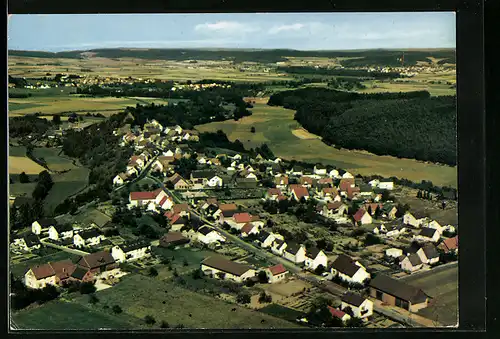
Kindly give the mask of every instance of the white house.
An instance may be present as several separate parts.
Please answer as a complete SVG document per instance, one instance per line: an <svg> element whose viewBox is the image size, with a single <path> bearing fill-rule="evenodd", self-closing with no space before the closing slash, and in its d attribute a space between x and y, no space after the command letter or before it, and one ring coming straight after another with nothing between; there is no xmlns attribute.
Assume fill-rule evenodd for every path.
<svg viewBox="0 0 500 339"><path fill-rule="evenodd" d="M414 213L406 212L403 218L403 223L415 227L419 227L424 223L426 218L421 216L418 216Z"/></svg>
<svg viewBox="0 0 500 339"><path fill-rule="evenodd" d="M31 268L27 271L24 277L24 284L28 287L34 289L40 289L46 287L47 285L51 285L56 286L57 284L57 278L56 273L52 266L48 264L38 265Z"/></svg>
<svg viewBox="0 0 500 339"><path fill-rule="evenodd" d="M278 239L274 239L272 244L271 247L271 252L277 255L283 255L285 248L286 250L287 244L284 240Z"/></svg>
<svg viewBox="0 0 500 339"><path fill-rule="evenodd" d="M371 224L373 220L371 215L365 209L361 208L354 214L356 215L353 216L355 223L359 223L363 225L366 224Z"/></svg>
<svg viewBox="0 0 500 339"><path fill-rule="evenodd" d="M377 179L373 179L375 180L371 180L371 181L367 183L373 188L379 187L378 186L380 182L381 181Z"/></svg>
<svg viewBox="0 0 500 339"><path fill-rule="evenodd" d="M384 234L388 237L397 237L400 235L404 234L407 230L404 224L396 224L392 225L381 225L384 226L386 229L386 233Z"/></svg>
<svg viewBox="0 0 500 339"><path fill-rule="evenodd" d="M275 239L276 239L274 235L266 231L261 231L257 240L259 243L261 247L265 248L270 247Z"/></svg>
<svg viewBox="0 0 500 339"><path fill-rule="evenodd" d="M129 177L130 176L126 173L121 173L117 175L113 178L113 185L120 185L124 184L124 183Z"/></svg>
<svg viewBox="0 0 500 339"><path fill-rule="evenodd" d="M201 269L205 275L224 280L232 280L236 282L241 283L250 278L254 277L256 273L250 266L239 263L234 262L221 257L211 256L202 261L201 265Z"/></svg>
<svg viewBox="0 0 500 339"><path fill-rule="evenodd" d="M71 238L73 237L73 228L71 224L65 224L59 224L52 226L50 226L48 231L49 235L49 238L53 240L57 240Z"/></svg>
<svg viewBox="0 0 500 339"><path fill-rule="evenodd" d="M331 272L334 276L338 276L343 280L352 283L356 283L363 284L364 281L370 278L370 274L366 271L365 267L358 262L343 254L340 254L332 264L331 268Z"/></svg>
<svg viewBox="0 0 500 339"><path fill-rule="evenodd" d="M434 244L430 243L425 243L416 253L419 257L422 262L422 263L431 265L439 262L439 254Z"/></svg>
<svg viewBox="0 0 500 339"><path fill-rule="evenodd" d="M341 310L345 310L348 308L352 309L353 316L362 319L372 316L373 312L373 303L370 299L365 298L358 294L350 291L348 291L341 297Z"/></svg>
<svg viewBox="0 0 500 339"><path fill-rule="evenodd" d="M342 176L342 178L354 178L354 177L351 173L347 172L345 172Z"/></svg>
<svg viewBox="0 0 500 339"><path fill-rule="evenodd" d="M378 184L378 188L381 189L389 190L393 190L394 186L393 182L381 182Z"/></svg>
<svg viewBox="0 0 500 339"><path fill-rule="evenodd" d="M436 230L432 228L424 227L423 227L418 234L414 236L414 240L420 241L421 242L425 242L429 241L435 243L439 241L441 237L441 234Z"/></svg>
<svg viewBox="0 0 500 339"><path fill-rule="evenodd" d="M314 166L314 174L322 176L326 176L327 172L326 168L320 168L316 166Z"/></svg>
<svg viewBox="0 0 500 339"><path fill-rule="evenodd" d="M431 222L427 223L426 223L422 226L432 228L436 230L442 235L442 234L445 229L445 227L441 226L437 221L433 220Z"/></svg>
<svg viewBox="0 0 500 339"><path fill-rule="evenodd" d="M275 283L284 280L289 272L283 265L284 264L279 264L272 266L265 269L266 274L270 283Z"/></svg>
<svg viewBox="0 0 500 339"><path fill-rule="evenodd" d="M325 270L327 269L328 265L327 263L328 259L324 252L321 250L315 247L306 250L305 261L305 267L311 270L315 270L318 266L322 265Z"/></svg>
<svg viewBox="0 0 500 339"><path fill-rule="evenodd" d="M291 243L287 243L287 245L283 252L283 256L284 258L297 264L302 263L306 260L306 251L304 246L296 243L290 242Z"/></svg>
<svg viewBox="0 0 500 339"><path fill-rule="evenodd" d="M203 243L208 245L208 244L224 242L227 241L225 240L227 239L214 229L210 227L206 226L203 226L198 229L197 234L197 240Z"/></svg>
<svg viewBox="0 0 500 339"><path fill-rule="evenodd" d="M32 250L39 249L40 249L41 245L40 240L38 235L32 233L20 238L14 239L13 244L14 246L18 246L21 250L28 252Z"/></svg>
<svg viewBox="0 0 500 339"><path fill-rule="evenodd" d="M328 176L333 178L337 179L341 177L339 174L338 170L334 169L332 169L328 174Z"/></svg>
<svg viewBox="0 0 500 339"><path fill-rule="evenodd" d="M240 232L242 237L244 238L249 236L250 235L254 234L258 234L260 230L259 231L259 226L258 226L251 222L247 222L241 229Z"/></svg>
<svg viewBox="0 0 500 339"><path fill-rule="evenodd" d="M73 238L73 242L76 247L83 247L94 246L100 244L101 241L105 239L105 237L98 232L96 228L90 228L92 229L85 230L79 233L75 234Z"/></svg>
<svg viewBox="0 0 500 339"><path fill-rule="evenodd" d="M412 253L405 256L401 256L399 259L402 270L409 272L413 272L418 270L421 269L423 264L419 257L416 253Z"/></svg>
<svg viewBox="0 0 500 339"><path fill-rule="evenodd" d="M117 245L112 248L111 253L116 262L121 262L131 261L146 257L150 255L151 245L147 243L140 242L131 243L127 244Z"/></svg>
<svg viewBox="0 0 500 339"><path fill-rule="evenodd" d="M385 254L386 256L394 258L397 258L403 255L403 250L398 248L388 248L390 249L386 249Z"/></svg>
<svg viewBox="0 0 500 339"><path fill-rule="evenodd" d="M44 218L46 219L41 219L33 222L32 225L32 233L39 235L44 231L49 229L51 225L52 226L54 226L58 223L55 219L51 218Z"/></svg>

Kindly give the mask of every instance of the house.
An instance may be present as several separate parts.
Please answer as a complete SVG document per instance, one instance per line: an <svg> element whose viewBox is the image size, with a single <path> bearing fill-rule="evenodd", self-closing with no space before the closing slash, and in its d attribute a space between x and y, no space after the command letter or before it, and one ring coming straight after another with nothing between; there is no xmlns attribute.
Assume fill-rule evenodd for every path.
<svg viewBox="0 0 500 339"><path fill-rule="evenodd" d="M341 177L339 174L338 170L334 169L332 169L328 174L329 177L337 179Z"/></svg>
<svg viewBox="0 0 500 339"><path fill-rule="evenodd" d="M439 262L440 257L438 252L437 249L434 244L430 243L425 243L417 253L421 259L422 263L431 265Z"/></svg>
<svg viewBox="0 0 500 339"><path fill-rule="evenodd" d="M265 196L265 199L268 200L277 201L278 197L282 195L281 190L278 188L269 188Z"/></svg>
<svg viewBox="0 0 500 339"><path fill-rule="evenodd" d="M288 185L289 181L288 177L286 176L277 176L274 178L274 182L277 188L282 189L286 189Z"/></svg>
<svg viewBox="0 0 500 339"><path fill-rule="evenodd" d="M77 266L69 259L51 263L48 264L53 267L56 277L56 283L60 285L63 285L70 278Z"/></svg>
<svg viewBox="0 0 500 339"><path fill-rule="evenodd" d="M182 204L177 204L173 205L172 209L173 214L178 214L181 216L189 216L190 214L190 208L188 204L186 203L180 203Z"/></svg>
<svg viewBox="0 0 500 339"><path fill-rule="evenodd" d="M263 232L260 232L258 237L257 240L261 247L266 248L272 245L273 242L276 238L270 233L266 231L261 231Z"/></svg>
<svg viewBox="0 0 500 339"><path fill-rule="evenodd" d="M137 167L141 169L145 166L145 157L143 156L139 156L135 155L131 157L129 162L128 165L130 166Z"/></svg>
<svg viewBox="0 0 500 339"><path fill-rule="evenodd" d="M92 273L96 274L116 268L117 266L116 262L110 252L106 251L100 251L81 257L77 264L83 268L92 272Z"/></svg>
<svg viewBox="0 0 500 339"><path fill-rule="evenodd" d="M374 221L373 220L371 216L365 209L361 208L354 214L353 218L355 223L358 224L364 225L365 224L370 224Z"/></svg>
<svg viewBox="0 0 500 339"><path fill-rule="evenodd" d="M386 256L394 258L398 258L403 255L403 250L398 248L388 248L390 249L386 249L385 254Z"/></svg>
<svg viewBox="0 0 500 339"><path fill-rule="evenodd" d="M348 187L346 192L344 192L346 197L351 200L357 199L360 195L360 188L358 187Z"/></svg>
<svg viewBox="0 0 500 339"><path fill-rule="evenodd" d="M169 232L162 237L161 236L159 246L162 247L168 248L169 247L175 247L189 244L190 240L190 239L186 237L180 232L175 231L173 232Z"/></svg>
<svg viewBox="0 0 500 339"><path fill-rule="evenodd" d="M120 173L113 178L113 185L117 185L116 186L124 184L127 179L128 179L130 175L127 173L123 172L121 173Z"/></svg>
<svg viewBox="0 0 500 339"><path fill-rule="evenodd" d="M305 200L309 199L309 193L306 187L293 187L291 190L292 198L297 201L301 201L302 198L306 199Z"/></svg>
<svg viewBox="0 0 500 339"><path fill-rule="evenodd" d="M377 203L365 203L364 205L364 209L369 212L373 217L376 213L377 209L381 212L383 207L383 204Z"/></svg>
<svg viewBox="0 0 500 339"><path fill-rule="evenodd" d="M318 205L316 209L319 214L329 218L337 218L343 216L346 212L348 208L347 205L346 205L339 201L334 201L336 202L331 202L326 204L320 205Z"/></svg>
<svg viewBox="0 0 500 339"><path fill-rule="evenodd" d="M165 210L172 208L173 204L173 200L161 187L152 192L130 192L129 199L129 203L128 208L139 207L146 207L151 210L155 210L157 206Z"/></svg>
<svg viewBox="0 0 500 339"><path fill-rule="evenodd" d="M314 171L313 169L314 174L322 176L326 176L327 174L327 169L325 168L317 167L319 166L314 166Z"/></svg>
<svg viewBox="0 0 500 339"><path fill-rule="evenodd" d="M229 218L224 218L229 225L237 230L241 230L242 227L247 223L253 221L253 216L246 212L241 212L243 213L235 213Z"/></svg>
<svg viewBox="0 0 500 339"><path fill-rule="evenodd" d="M271 250L274 254L282 256L284 253L285 248L286 250L287 244L284 240L277 238L278 239L274 239L271 245Z"/></svg>
<svg viewBox="0 0 500 339"><path fill-rule="evenodd" d="M64 224L57 224L53 226L50 226L48 230L49 236L49 238L53 240L57 240L71 238L73 237L73 227L72 225L67 223L62 223Z"/></svg>
<svg viewBox="0 0 500 339"><path fill-rule="evenodd" d="M218 210L212 215L215 217L222 217L226 218L231 217L236 213L238 209L236 205L237 204L221 204L218 206Z"/></svg>
<svg viewBox="0 0 500 339"><path fill-rule="evenodd" d="M314 182L313 178L304 176L302 177L301 177L299 181L302 186L309 188L313 186Z"/></svg>
<svg viewBox="0 0 500 339"><path fill-rule="evenodd" d="M284 280L289 272L283 265L284 264L279 264L272 266L268 267L263 271L265 271L269 281L269 283L275 283Z"/></svg>
<svg viewBox="0 0 500 339"><path fill-rule="evenodd" d="M28 287L34 289L40 289L46 287L47 285L51 285L56 286L57 284L57 277L53 268L49 263L41 265L37 265L31 268L25 273L24 280L24 284Z"/></svg>
<svg viewBox="0 0 500 339"><path fill-rule="evenodd" d="M192 171L191 174L190 180L195 184L200 185L203 187L222 187L223 183L223 182L222 178L216 175L214 171Z"/></svg>
<svg viewBox="0 0 500 339"><path fill-rule="evenodd" d="M32 225L32 233L39 235L44 231L49 229L51 225L52 226L56 226L57 222L54 218L45 218L33 222Z"/></svg>
<svg viewBox="0 0 500 339"><path fill-rule="evenodd" d="M186 190L190 188L190 184L185 180L179 174L175 173L173 176L168 179L168 181L172 183L174 190Z"/></svg>
<svg viewBox="0 0 500 339"><path fill-rule="evenodd" d="M453 252L458 252L458 234L457 236L450 238L448 238L442 241L441 244L439 244L438 248L442 250L446 253Z"/></svg>
<svg viewBox="0 0 500 339"><path fill-rule="evenodd" d="M234 262L221 257L215 256L211 256L202 261L201 265L201 269L205 275L208 275L215 278L231 280L240 283L255 276L256 271L247 265Z"/></svg>
<svg viewBox="0 0 500 339"><path fill-rule="evenodd" d="M403 224L397 223L393 223L391 224L385 224L381 225L384 226L386 230L386 231L385 235L388 237L397 237L401 235L406 233L407 229L405 225Z"/></svg>
<svg viewBox="0 0 500 339"><path fill-rule="evenodd" d="M441 235L443 234L444 230L445 227L441 226L436 220L432 220L432 221L428 223L424 223L422 226L430 228L437 230L440 234Z"/></svg>
<svg viewBox="0 0 500 339"><path fill-rule="evenodd" d="M337 189L333 187L325 187L324 189L323 187L319 193L319 196L323 198L323 200L328 201L341 201L341 197L338 193Z"/></svg>
<svg viewBox="0 0 500 339"><path fill-rule="evenodd" d="M346 291L341 298L341 310L345 311L349 307L354 315L352 316L362 319L372 316L373 312L373 302L370 300L356 293L350 291Z"/></svg>
<svg viewBox="0 0 500 339"><path fill-rule="evenodd" d="M426 242L428 241L436 243L440 240L441 236L441 234L436 230L432 228L424 227L423 227L418 234L414 236L414 240L420 241L422 242Z"/></svg>
<svg viewBox="0 0 500 339"><path fill-rule="evenodd" d="M382 206L382 216L386 217L390 219L396 219L397 207L393 204L387 203Z"/></svg>
<svg viewBox="0 0 500 339"><path fill-rule="evenodd" d="M289 242L283 252L283 254L284 258L297 264L302 263L306 260L306 252L305 248L302 244L298 244L294 242Z"/></svg>
<svg viewBox="0 0 500 339"><path fill-rule="evenodd" d="M381 189L389 190L393 190L394 186L394 183L390 181L385 181L387 182L381 182L378 184L378 188Z"/></svg>
<svg viewBox="0 0 500 339"><path fill-rule="evenodd" d="M350 173L346 171L342 176L343 179L354 179L354 176Z"/></svg>
<svg viewBox="0 0 500 339"><path fill-rule="evenodd" d="M370 279L370 274L366 271L365 267L358 262L347 256L341 253L332 264L331 267L331 273L336 276L345 281L351 283L355 283L362 284L368 279Z"/></svg>
<svg viewBox="0 0 500 339"><path fill-rule="evenodd" d="M327 261L329 260L328 259L324 252L316 247L313 247L306 250L305 259L305 267L311 270L316 270L317 267L321 265L325 270L328 266Z"/></svg>
<svg viewBox="0 0 500 339"><path fill-rule="evenodd" d="M337 318L344 322L344 323L351 319L351 316L341 310L334 308L333 307L328 305L327 307L329 311L333 318Z"/></svg>
<svg viewBox="0 0 500 339"><path fill-rule="evenodd" d="M93 228L89 228L91 229L84 230L79 233L75 234L73 238L73 242L76 247L85 247L98 245L101 241L105 239L105 237L99 233L97 229Z"/></svg>
<svg viewBox="0 0 500 339"><path fill-rule="evenodd" d="M75 269L73 271L66 280L65 283L77 281L75 282L91 282L95 280L94 274L91 271L77 265L75 265Z"/></svg>
<svg viewBox="0 0 500 339"><path fill-rule="evenodd" d="M151 245L145 242L137 241L139 242L128 243L114 246L111 251L111 254L115 261L120 263L134 260L138 259L143 258L150 255Z"/></svg>
<svg viewBox="0 0 500 339"><path fill-rule="evenodd" d="M403 219L403 223L417 228L421 226L425 221L425 216L419 214L415 212L411 213L408 211L404 214Z"/></svg>
<svg viewBox="0 0 500 339"><path fill-rule="evenodd" d="M40 249L41 245L39 236L35 234L31 233L22 237L14 240L13 244L19 246L19 248L27 252L31 251L32 250Z"/></svg>
<svg viewBox="0 0 500 339"><path fill-rule="evenodd" d="M201 226L197 231L197 240L203 243L208 245L208 244L224 242L226 241L226 238L222 235L216 230L215 229L208 226Z"/></svg>
<svg viewBox="0 0 500 339"><path fill-rule="evenodd" d="M169 219L170 225L170 230L173 231L179 231L190 222L186 216L182 216L179 214L173 214L170 212L166 212L165 215Z"/></svg>
<svg viewBox="0 0 500 339"><path fill-rule="evenodd" d="M240 230L242 238L243 237L247 237L252 234L258 234L259 232L259 227L251 222L247 222Z"/></svg>
<svg viewBox="0 0 500 339"><path fill-rule="evenodd" d="M396 306L412 312L415 312L428 306L429 296L427 295L420 289L407 284L400 280L395 279L383 274L378 274L375 278L370 281L369 286L370 296L392 306Z"/></svg>
<svg viewBox="0 0 500 339"><path fill-rule="evenodd" d="M423 264L420 258L416 253L412 253L405 256L403 255L400 257L398 259L400 263L401 269L410 273L418 270L421 269Z"/></svg>

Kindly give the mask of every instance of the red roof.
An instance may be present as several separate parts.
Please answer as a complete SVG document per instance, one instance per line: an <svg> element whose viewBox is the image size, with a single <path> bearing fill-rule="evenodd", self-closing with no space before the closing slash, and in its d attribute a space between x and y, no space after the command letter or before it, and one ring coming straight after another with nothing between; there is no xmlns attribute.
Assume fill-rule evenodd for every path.
<svg viewBox="0 0 500 339"><path fill-rule="evenodd" d="M53 276L56 274L53 268L50 264L45 264L38 266L38 265L31 268L31 269L35 276L37 280L42 279Z"/></svg>
<svg viewBox="0 0 500 339"><path fill-rule="evenodd" d="M326 205L328 210L334 210L339 208L342 204L343 203L339 201L335 201L337 202L329 203Z"/></svg>
<svg viewBox="0 0 500 339"><path fill-rule="evenodd" d="M242 226L241 233L249 234L254 227L254 225L250 222L246 223L243 227Z"/></svg>
<svg viewBox="0 0 500 339"><path fill-rule="evenodd" d="M326 306L328 307L328 309L333 317L341 319L345 316L346 313L340 310L334 308L330 306Z"/></svg>
<svg viewBox="0 0 500 339"><path fill-rule="evenodd" d="M281 193L280 189L276 188L270 188L268 191L268 195L279 195L277 196L281 195Z"/></svg>
<svg viewBox="0 0 500 339"><path fill-rule="evenodd" d="M189 210L189 205L187 203L184 203L180 204L175 204L173 207L174 214L175 213L185 212Z"/></svg>
<svg viewBox="0 0 500 339"><path fill-rule="evenodd" d="M166 196L162 198L159 204L160 206L164 206L163 205L166 201L168 198L167 196Z"/></svg>
<svg viewBox="0 0 500 339"><path fill-rule="evenodd" d="M156 197L158 195L153 192L130 192L130 200L154 200Z"/></svg>
<svg viewBox="0 0 500 339"><path fill-rule="evenodd" d="M49 263L52 267L59 279L64 279L68 277L73 273L76 268L76 265L69 259L65 259L67 260L64 260L52 263Z"/></svg>
<svg viewBox="0 0 500 339"><path fill-rule="evenodd" d="M382 204L372 203L366 203L364 206L367 211L369 206L372 212L372 214L374 214L378 206L380 210L381 208L382 210L383 205Z"/></svg>
<svg viewBox="0 0 500 339"><path fill-rule="evenodd" d="M309 192L308 192L307 188L303 187L299 187L295 188L291 191L295 192L296 197L299 199L306 196L309 196Z"/></svg>
<svg viewBox="0 0 500 339"><path fill-rule="evenodd" d="M337 194L337 190L335 188L331 187L327 187L322 189L323 193L328 194L334 195L334 194L336 195Z"/></svg>
<svg viewBox="0 0 500 339"><path fill-rule="evenodd" d="M287 197L283 195L279 195L277 198L277 200L282 201L283 200L287 200Z"/></svg>
<svg viewBox="0 0 500 339"><path fill-rule="evenodd" d="M294 190L296 188L300 188L304 187L300 184L290 184L289 187L290 190Z"/></svg>
<svg viewBox="0 0 500 339"><path fill-rule="evenodd" d="M230 211L237 210L237 208L236 204L220 204L219 207L220 210L223 211Z"/></svg>
<svg viewBox="0 0 500 339"><path fill-rule="evenodd" d="M345 179L341 179L339 185L339 189L342 191L347 191L348 188L355 184L355 179L353 178L343 178Z"/></svg>
<svg viewBox="0 0 500 339"><path fill-rule="evenodd" d="M245 213L235 213L233 216L235 222L238 223L247 223L252 221L252 217L249 213L243 212Z"/></svg>
<svg viewBox="0 0 500 339"><path fill-rule="evenodd" d="M354 216L354 220L356 221L360 221L365 214L367 212L364 209L360 208L356 213Z"/></svg>
<svg viewBox="0 0 500 339"><path fill-rule="evenodd" d="M313 179L309 177L304 177L306 176L300 178L300 183L303 184L311 184L313 183Z"/></svg>
<svg viewBox="0 0 500 339"><path fill-rule="evenodd" d="M208 204L212 204L217 205L218 201L217 202L217 198L207 198L206 201Z"/></svg>
<svg viewBox="0 0 500 339"><path fill-rule="evenodd" d="M458 248L458 235L452 238L445 239L442 243L444 246L446 251L447 250L454 250Z"/></svg>
<svg viewBox="0 0 500 339"><path fill-rule="evenodd" d="M168 211L164 213L164 216L170 219L174 214L174 212L172 211Z"/></svg>
<svg viewBox="0 0 500 339"><path fill-rule="evenodd" d="M321 184L331 184L333 183L333 179L331 178L323 178L319 179L318 183Z"/></svg>
<svg viewBox="0 0 500 339"><path fill-rule="evenodd" d="M279 264L269 267L268 268L271 273L273 276L287 272L287 269L282 265L284 264Z"/></svg>
<svg viewBox="0 0 500 339"><path fill-rule="evenodd" d="M170 217L169 218L171 223L174 224L176 223L174 222L176 222L182 217L178 214L174 214Z"/></svg>

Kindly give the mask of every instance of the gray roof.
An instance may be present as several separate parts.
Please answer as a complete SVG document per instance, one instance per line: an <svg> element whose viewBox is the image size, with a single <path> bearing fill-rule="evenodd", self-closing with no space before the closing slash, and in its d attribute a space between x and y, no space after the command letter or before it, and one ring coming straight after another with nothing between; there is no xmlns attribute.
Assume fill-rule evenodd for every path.
<svg viewBox="0 0 500 339"><path fill-rule="evenodd" d="M321 250L316 247L313 247L306 250L306 256L312 259L315 259L320 252Z"/></svg>
<svg viewBox="0 0 500 339"><path fill-rule="evenodd" d="M422 263L419 256L415 253L413 253L408 256L408 258L409 260L412 265L413 266L417 266L422 264Z"/></svg>
<svg viewBox="0 0 500 339"><path fill-rule="evenodd" d="M264 242L270 235L270 233L266 231L261 231L257 238L259 241Z"/></svg>
<svg viewBox="0 0 500 339"><path fill-rule="evenodd" d="M198 229L198 232L204 235L206 235L213 231L214 231L214 229L210 227L206 226L203 226Z"/></svg>
<svg viewBox="0 0 500 339"><path fill-rule="evenodd" d="M429 259L435 258L439 258L439 254L436 248L433 244L427 243L429 244L425 244L422 248L426 257Z"/></svg>
<svg viewBox="0 0 500 339"><path fill-rule="evenodd" d="M356 265L354 260L348 256L343 254L340 254L332 264L332 268L350 277L353 277L354 275L360 268L358 265Z"/></svg>
<svg viewBox="0 0 500 339"><path fill-rule="evenodd" d="M215 171L205 170L203 171L193 171L191 174L193 178L205 178L209 179L214 177L216 175Z"/></svg>
<svg viewBox="0 0 500 339"><path fill-rule="evenodd" d="M24 240L27 246L30 247L40 244L40 240L38 236L32 233L24 237Z"/></svg>
<svg viewBox="0 0 500 339"><path fill-rule="evenodd" d="M295 254L300 250L301 246L300 244L293 242L288 242L286 247L285 252L293 254Z"/></svg>
<svg viewBox="0 0 500 339"><path fill-rule="evenodd" d="M72 274L71 273L71 277L81 280L82 280L85 275L88 271L88 270L83 268L79 266L76 266L76 267Z"/></svg>
<svg viewBox="0 0 500 339"><path fill-rule="evenodd" d="M36 221L43 227L48 227L53 225L57 225L57 221L53 218L43 218Z"/></svg>
<svg viewBox="0 0 500 339"><path fill-rule="evenodd" d="M432 228L427 227L423 227L419 233L419 235L430 238L432 238L437 230L436 230Z"/></svg>
<svg viewBox="0 0 500 339"><path fill-rule="evenodd" d="M120 247L125 253L138 249L144 248L149 246L151 245L146 242L142 241L137 241L137 242L122 244Z"/></svg>
<svg viewBox="0 0 500 339"><path fill-rule="evenodd" d="M73 226L71 224L67 223L61 223L63 224L58 224L54 226L54 227L58 233L64 232L71 231L73 230Z"/></svg>
<svg viewBox="0 0 500 339"><path fill-rule="evenodd" d="M402 281L395 279L383 274L379 274L369 282L369 286L373 288L401 299L407 301L411 302L413 304L417 304L425 301L428 296L420 289L413 286L407 284Z"/></svg>
<svg viewBox="0 0 500 339"><path fill-rule="evenodd" d="M80 236L84 239L90 239L96 237L97 237L101 234L94 228L90 228L92 229L85 230L79 233Z"/></svg>
<svg viewBox="0 0 500 339"><path fill-rule="evenodd" d="M232 274L236 276L240 276L252 268L250 266L234 262L218 256L213 256L209 257L202 261L202 264L211 267L216 268L217 270Z"/></svg>
<svg viewBox="0 0 500 339"><path fill-rule="evenodd" d="M350 292L352 291L347 291L342 297L341 299L342 301L354 306L359 307L366 299L364 298L360 295L356 293Z"/></svg>

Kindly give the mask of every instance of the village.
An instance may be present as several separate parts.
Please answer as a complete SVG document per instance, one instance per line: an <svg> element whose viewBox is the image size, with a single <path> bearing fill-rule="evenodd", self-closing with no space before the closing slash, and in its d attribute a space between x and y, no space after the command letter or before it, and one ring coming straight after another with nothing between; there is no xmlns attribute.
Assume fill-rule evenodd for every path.
<svg viewBox="0 0 500 339"><path fill-rule="evenodd" d="M67 287L73 284L93 284L97 291L117 288L126 275L143 274L154 276L172 273L168 257L182 253L181 257L196 253L197 261L184 263L193 277L198 275L215 282L224 280L238 287L227 293L218 293L215 297L258 310L271 302L296 312L295 323L306 326L328 326L332 320L338 327L358 323L368 327L375 327L383 319L398 324L417 327L451 325L453 321L436 320L435 313L449 313L444 307L437 310L436 296L427 289L441 282L436 280L419 287L420 276L432 280L434 272L456 270L458 250L457 225L433 218L396 201L403 190L394 182L382 179L367 179L331 166L295 164L282 159L211 149L201 153L195 150L200 133L194 129L184 129L180 126L163 126L154 119L141 126L127 124L113 132L121 139L120 147L134 149L126 170L113 178L113 200L93 206L87 218L78 218L87 212L85 206L80 207L78 216L66 214L34 221L29 231L11 237L11 255L22 257L45 248L70 253L78 259L38 263L21 273L24 284L31 289L42 289L48 285ZM142 229L153 229L161 236L154 238L132 232L122 224L146 218L150 219ZM329 303L318 307L316 314L310 310L319 296L328 296ZM12 204L30 203L28 197L14 197Z"/></svg>

